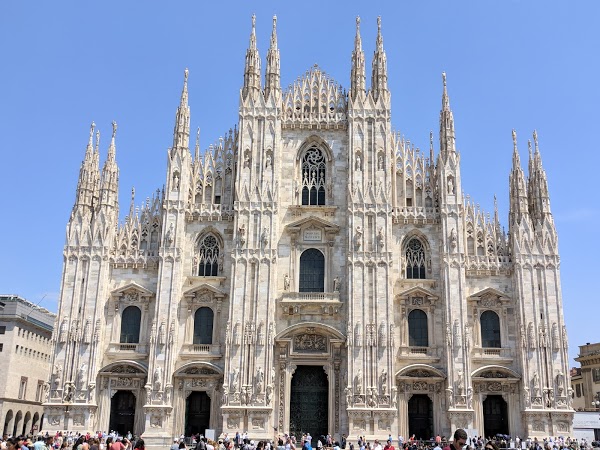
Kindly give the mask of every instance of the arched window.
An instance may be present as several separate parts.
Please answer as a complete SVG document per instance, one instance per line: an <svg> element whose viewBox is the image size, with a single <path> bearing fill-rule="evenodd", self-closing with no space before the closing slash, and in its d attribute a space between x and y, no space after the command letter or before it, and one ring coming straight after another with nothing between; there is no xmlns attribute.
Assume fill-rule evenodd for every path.
<svg viewBox="0 0 600 450"><path fill-rule="evenodd" d="M419 309L415 309L410 312L408 316L409 340L409 346L422 347L428 347L428 333L427 314L423 311Z"/></svg>
<svg viewBox="0 0 600 450"><path fill-rule="evenodd" d="M213 328L213 322L214 314L212 309L207 307L202 307L197 309L194 318L194 329L193 344L212 344Z"/></svg>
<svg viewBox="0 0 600 450"><path fill-rule="evenodd" d="M309 249L304 251L300 257L300 267L299 288L299 292L324 292L325 265L325 261L323 253L316 249Z"/></svg>
<svg viewBox="0 0 600 450"><path fill-rule="evenodd" d="M406 279L426 279L425 260L425 250L421 241L416 238L412 238L408 243L406 249Z"/></svg>
<svg viewBox="0 0 600 450"><path fill-rule="evenodd" d="M198 254L198 276L204 277L213 276L217 276L218 272L220 250L216 237L210 234L203 238L200 244Z"/></svg>
<svg viewBox="0 0 600 450"><path fill-rule="evenodd" d="M123 310L121 321L121 328L120 343L139 343L140 326L141 318L141 310L135 306L129 306Z"/></svg>
<svg viewBox="0 0 600 450"><path fill-rule="evenodd" d="M481 314L480 322L481 328L482 347L501 348L500 325L499 316L494 311L486 311Z"/></svg>
<svg viewBox="0 0 600 450"><path fill-rule="evenodd" d="M322 151L315 147L311 147L304 155L302 161L302 205L325 205L325 194L326 168L325 157Z"/></svg>

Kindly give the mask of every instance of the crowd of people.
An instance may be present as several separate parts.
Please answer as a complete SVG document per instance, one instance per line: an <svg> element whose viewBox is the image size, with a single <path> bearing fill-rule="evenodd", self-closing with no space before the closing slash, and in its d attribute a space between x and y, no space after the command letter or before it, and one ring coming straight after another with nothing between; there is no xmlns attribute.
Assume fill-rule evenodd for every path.
<svg viewBox="0 0 600 450"><path fill-rule="evenodd" d="M354 443L344 435L338 440L329 435L323 435L313 440L310 434L303 434L298 440L294 435L282 434L271 440L251 440L246 433L238 433L231 437L224 433L216 441L200 435L189 437L182 436L175 438L169 450L311 450L315 447L319 450L396 450L395 443L398 450L490 450L513 449L538 450L582 450L600 446L600 442L592 442L562 437L530 438L521 440L518 436L513 439L509 436L499 435L485 439L481 436L469 437L465 430L457 429L451 439L438 435L428 440L417 440L414 435L406 440L400 435L395 441L390 434L384 444L377 439L370 441L359 435ZM123 437L115 433L102 433L86 434L58 432L54 435L45 434L11 437L4 435L0 443L0 450L145 450L144 440L129 433Z"/></svg>
<svg viewBox="0 0 600 450"><path fill-rule="evenodd" d="M16 436L10 437L5 434L0 442L0 450L108 450L146 450L144 440L140 438L136 438L130 433L126 436L120 436L115 433L89 433L83 434L71 432L67 433L58 432L52 435L47 433L43 434L24 436Z"/></svg>

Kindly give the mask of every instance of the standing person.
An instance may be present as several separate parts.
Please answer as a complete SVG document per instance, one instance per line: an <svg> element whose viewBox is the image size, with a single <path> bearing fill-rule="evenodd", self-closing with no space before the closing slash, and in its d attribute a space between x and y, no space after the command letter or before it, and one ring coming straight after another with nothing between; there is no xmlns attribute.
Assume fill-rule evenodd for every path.
<svg viewBox="0 0 600 450"><path fill-rule="evenodd" d="M468 436L467 435L466 431L460 428L455 431L454 436L454 437L451 448L453 450L462 450L462 449L466 444Z"/></svg>
<svg viewBox="0 0 600 450"><path fill-rule="evenodd" d="M311 450L311 446L310 442L306 437L304 440L303 438L302 449L303 450Z"/></svg>
<svg viewBox="0 0 600 450"><path fill-rule="evenodd" d="M170 450L178 450L180 448L178 439L173 439L173 443L170 448Z"/></svg>
<svg viewBox="0 0 600 450"><path fill-rule="evenodd" d="M347 443L346 435L344 434L343 434L341 439L340 446L342 450L345 450Z"/></svg>
<svg viewBox="0 0 600 450"><path fill-rule="evenodd" d="M134 449L137 450L145 450L145 444L144 440L140 438L140 440L139 438L135 444Z"/></svg>
<svg viewBox="0 0 600 450"><path fill-rule="evenodd" d="M388 439L384 448L384 450L395 450L394 446L392 445L392 441L391 437Z"/></svg>

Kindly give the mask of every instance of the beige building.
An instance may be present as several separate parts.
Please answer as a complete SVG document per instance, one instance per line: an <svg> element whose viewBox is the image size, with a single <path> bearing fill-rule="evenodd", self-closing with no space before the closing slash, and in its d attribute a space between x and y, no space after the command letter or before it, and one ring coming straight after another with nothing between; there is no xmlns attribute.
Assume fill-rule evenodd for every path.
<svg viewBox="0 0 600 450"><path fill-rule="evenodd" d="M580 363L581 368L573 368L571 374L571 383L574 398L573 403L573 408L577 410L586 411L600 410L600 343L588 344L579 346L580 350L578 357L574 359Z"/></svg>
<svg viewBox="0 0 600 450"><path fill-rule="evenodd" d="M3 363L0 368L0 417L4 418L3 434L14 435L35 433L41 430L43 413L42 403L48 386L44 385L50 374L51 355L54 349L51 339L56 315L16 295L0 295L0 348Z"/></svg>
<svg viewBox="0 0 600 450"><path fill-rule="evenodd" d="M523 173L514 130L511 152L509 234L504 234L497 211L486 215L463 191L460 162L445 73L443 77L438 143L430 135L430 149L421 152L394 131L391 121L391 99L380 23L368 87L358 19L348 91L315 65L286 90L282 90L275 18L263 82L253 20L240 94L239 121L229 133L201 154L198 139L191 149L187 70L168 157L165 189L136 211L133 199L125 223L119 224L115 123L103 169L92 125L67 232L55 354L46 411L49 429L130 431L143 434L149 446L165 445L171 437L214 429L217 433L247 430L252 438L271 438L279 432L385 437L389 434L427 438L463 427L484 435L570 435L572 418L566 331L563 322L558 243L537 136L529 144L528 176Z"/></svg>

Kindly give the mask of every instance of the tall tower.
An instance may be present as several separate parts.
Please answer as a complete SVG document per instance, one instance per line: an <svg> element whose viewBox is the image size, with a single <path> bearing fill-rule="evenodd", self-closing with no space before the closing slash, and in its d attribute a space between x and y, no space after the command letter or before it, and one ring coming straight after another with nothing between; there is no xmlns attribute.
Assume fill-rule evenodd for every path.
<svg viewBox="0 0 600 450"><path fill-rule="evenodd" d="M54 335L55 349L53 355L49 394L45 407L52 416L55 425L65 429L71 429L79 424L93 420L97 407L94 391L96 386L95 375L100 356L99 347L104 332L101 325L104 312L104 300L107 296L109 269L108 257L111 250L118 217L118 169L115 157L116 123L113 122L113 131L107 158L100 176L99 165L99 132L96 133L96 144L93 150L94 123L90 129L90 135L84 159L81 166L76 195L76 200L67 226L67 230L57 328ZM74 402L78 402L78 408L68 413Z"/></svg>
<svg viewBox="0 0 600 450"><path fill-rule="evenodd" d="M514 153L510 182L510 238L514 267L513 281L516 294L519 298L520 354L523 375L524 425L527 434L532 434L543 427L547 434L553 435L560 434L569 429L572 419L571 396L568 378L568 345L565 325L563 320L560 275L560 264L557 235L551 212L547 181L540 154L537 133L533 132L534 152L529 141L529 170L526 190L516 143L516 134L513 130Z"/></svg>
<svg viewBox="0 0 600 450"><path fill-rule="evenodd" d="M278 222L277 218L278 184L275 174L281 169L281 107L280 58L277 46L276 17L273 17L273 28L267 59L265 91L261 90L260 57L256 46L255 19L253 15L249 46L246 55L243 86L240 93L239 120L239 135L235 202L234 247L232 252L231 287L225 356L224 404L222 408L224 429L233 433L238 430L227 424L238 424L241 428L250 429L253 421L268 422L264 425L269 429L275 424L273 392L276 374L275 369L274 350L277 250Z"/></svg>
<svg viewBox="0 0 600 450"><path fill-rule="evenodd" d="M360 34L360 19L357 17L355 44L352 56L350 102L348 110L348 131L350 140L348 198L348 310L347 344L349 372L346 393L350 431L358 423L362 423L368 414L376 424L388 423L395 429L397 417L393 407L395 400L395 388L393 380L394 360L393 342L394 338L392 276L392 206L390 202L393 153L391 149L390 94L387 88L387 66L381 31L381 18L377 19L378 32L375 51L373 55L371 85L369 91L365 92L364 58Z"/></svg>

